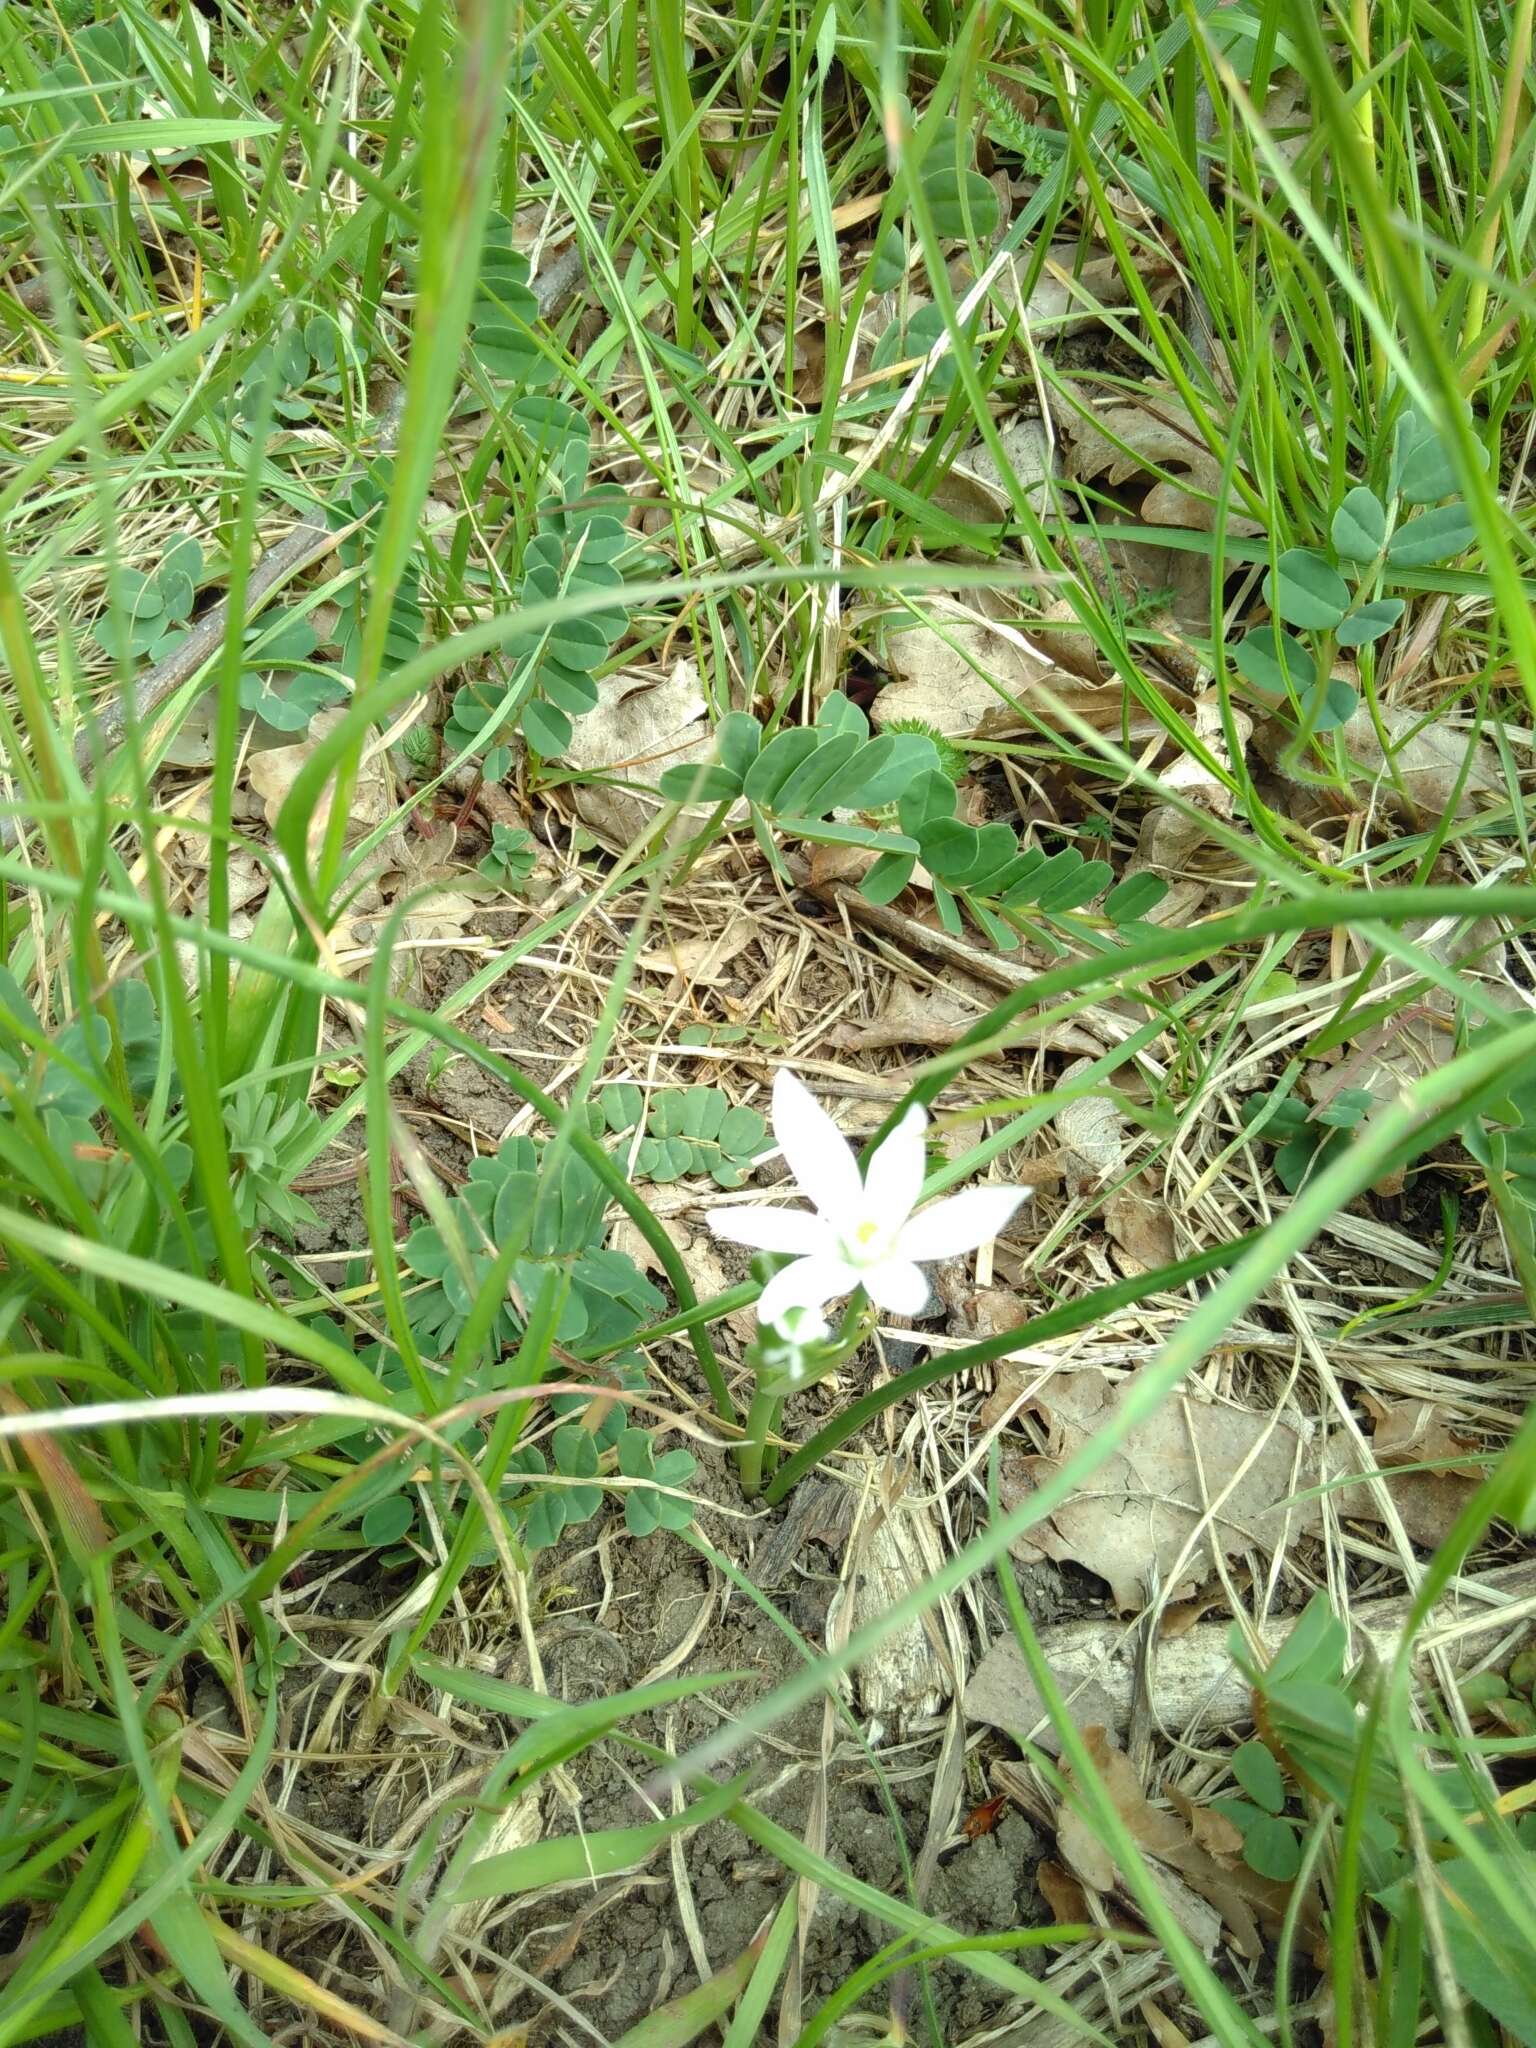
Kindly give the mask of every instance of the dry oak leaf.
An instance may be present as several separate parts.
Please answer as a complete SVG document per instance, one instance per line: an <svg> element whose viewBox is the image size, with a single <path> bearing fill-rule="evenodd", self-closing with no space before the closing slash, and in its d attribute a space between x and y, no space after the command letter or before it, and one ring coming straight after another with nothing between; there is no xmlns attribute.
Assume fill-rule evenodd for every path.
<svg viewBox="0 0 1536 2048"><path fill-rule="evenodd" d="M584 773L614 778L612 783L577 783L571 791L575 809L586 825L614 844L625 846L653 824L663 800L650 794L665 768L711 759L714 743L697 669L691 661L679 660L665 677L642 671L621 671L599 681L599 705L575 722L571 743L562 758L565 764Z"/></svg>
<svg viewBox="0 0 1536 2048"><path fill-rule="evenodd" d="M1144 1605L1154 1582L1170 1599L1188 1598L1211 1574L1213 1541L1225 1555L1276 1550L1319 1526L1319 1501L1292 1499L1316 1483L1317 1455L1296 1428L1282 1420L1178 1396L1133 1430L1120 1449L1098 1468L1088 1486L1018 1541L1016 1555L1076 1561L1108 1582L1116 1607L1129 1612ZM1109 1421L1132 1392L1129 1381L1113 1387L1103 1373L1092 1369L1055 1375L1029 1405L1051 1431L1047 1455L1008 1459L1003 1477L1003 1504L1008 1510L1029 1496L1038 1478L1054 1474ZM1211 1503L1224 1496L1221 1506L1206 1518Z"/></svg>
<svg viewBox="0 0 1536 2048"><path fill-rule="evenodd" d="M1480 809L1478 799L1502 791L1505 783L1494 751L1463 729L1399 707L1381 706L1379 716L1391 747L1392 764L1390 768L1368 706L1362 705L1340 732L1351 756L1366 772L1379 777L1381 797L1390 804L1398 803L1396 784L1400 781L1411 803L1429 815L1442 814L1452 803L1469 751L1471 757L1455 815L1467 816Z"/></svg>
<svg viewBox="0 0 1536 2048"><path fill-rule="evenodd" d="M1129 1274L1140 1274L1173 1262L1176 1256L1176 1242L1169 1210L1154 1180L1145 1175L1117 1190L1107 1203L1104 1211L1106 1230L1122 1256L1115 1261Z"/></svg>
<svg viewBox="0 0 1536 2048"><path fill-rule="evenodd" d="M261 800L268 823L274 824L299 774L321 742L341 721L349 707L339 705L315 716L304 739L294 744L251 752L247 762L247 780ZM348 844L365 835L390 815L392 803L385 749L376 745L363 758L348 800L347 838ZM307 844L314 850L323 842L336 787L334 776L328 780L307 826Z"/></svg>
<svg viewBox="0 0 1536 2048"><path fill-rule="evenodd" d="M932 503L956 517L984 524L1012 515L1013 497L996 457L985 442L977 440L928 491ZM1000 430L1000 440L1007 462L1024 496L1044 510L1056 469L1055 454L1043 422L1022 414Z"/></svg>
<svg viewBox="0 0 1536 2048"><path fill-rule="evenodd" d="M1082 413L1066 408L1058 421L1069 448L1067 473L1082 481L1104 476L1116 486L1156 468L1181 481L1154 481L1139 510L1143 523L1212 530L1216 518L1222 466L1174 393L1148 388L1137 401ZM1252 538L1264 529L1255 521L1229 508L1225 521L1226 532Z"/></svg>
<svg viewBox="0 0 1536 2048"><path fill-rule="evenodd" d="M1485 1476L1485 1467L1473 1461L1434 1471L1390 1471L1391 1467L1460 1459L1475 1451L1477 1439L1454 1430L1434 1403L1409 1399L1388 1401L1362 1391L1362 1400L1374 1419L1371 1445L1377 1464L1389 1472L1388 1485L1396 1508L1410 1540L1430 1550L1438 1547ZM1348 1515L1378 1519L1370 1489L1358 1486L1343 1497Z"/></svg>
<svg viewBox="0 0 1536 2048"><path fill-rule="evenodd" d="M733 916L717 933L678 940L649 950L639 956L638 965L648 972L673 976L677 982L712 987L728 979L725 969L752 941L758 930L758 920L748 915Z"/></svg>
<svg viewBox="0 0 1536 2048"><path fill-rule="evenodd" d="M1050 662L1017 627L983 616L987 594L978 592L975 604L939 597L926 601L922 620L885 614L880 637L884 663L894 680L878 693L870 708L871 723L879 730L898 720L917 719L946 737L973 737L990 712L1017 718L1010 700L1025 696L1037 680L1052 671Z"/></svg>

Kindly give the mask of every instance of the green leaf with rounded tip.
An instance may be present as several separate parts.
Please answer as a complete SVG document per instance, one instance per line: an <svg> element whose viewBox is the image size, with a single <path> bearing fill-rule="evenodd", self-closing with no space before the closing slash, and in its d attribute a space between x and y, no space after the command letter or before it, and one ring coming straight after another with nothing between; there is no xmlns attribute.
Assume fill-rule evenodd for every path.
<svg viewBox="0 0 1536 2048"><path fill-rule="evenodd" d="M659 779L659 791L668 801L685 803L731 801L741 793L741 778L731 770L719 764L699 763L695 764L677 764L664 770Z"/></svg>
<svg viewBox="0 0 1536 2048"><path fill-rule="evenodd" d="M1397 529L1388 545L1387 556L1390 563L1402 567L1423 567L1444 562L1464 552L1476 537L1476 530L1462 503L1451 503L1423 512Z"/></svg>
<svg viewBox="0 0 1536 2048"><path fill-rule="evenodd" d="M815 810L818 814L840 809L866 810L877 808L877 800L871 795L888 767L895 744L894 738L884 736L860 744L857 750L818 791ZM810 814L811 805L802 803L795 807Z"/></svg>
<svg viewBox="0 0 1536 2048"><path fill-rule="evenodd" d="M869 743L857 764L860 787L856 803L840 797L834 807L855 807L874 811L899 800L916 779L938 772L938 753L932 739L920 733L884 734Z"/></svg>
<svg viewBox="0 0 1536 2048"><path fill-rule="evenodd" d="M720 764L743 779L759 754L762 740L762 726L747 712L732 712L725 715L717 725L715 738Z"/></svg>
<svg viewBox="0 0 1536 2048"><path fill-rule="evenodd" d="M1387 513L1374 492L1364 485L1351 488L1332 518L1331 533L1334 546L1340 557L1357 562L1370 562L1380 553L1386 541Z"/></svg>
<svg viewBox="0 0 1536 2048"><path fill-rule="evenodd" d="M927 823L917 836L920 859L932 874L949 884L976 866L980 837L978 829L956 818L938 818Z"/></svg>
<svg viewBox="0 0 1536 2048"><path fill-rule="evenodd" d="M856 732L844 731L828 738L786 777L775 792L773 806L775 813L782 818L792 814L797 818L817 818L833 807L830 798L844 772L863 750L866 743Z"/></svg>
<svg viewBox="0 0 1536 2048"><path fill-rule="evenodd" d="M861 847L883 853L915 854L919 851L918 842L904 834L873 829L859 824L826 820L785 818L779 821L779 827L786 837L797 837L812 843Z"/></svg>
<svg viewBox="0 0 1536 2048"><path fill-rule="evenodd" d="M361 1530L365 1543L375 1548L384 1548L400 1540L415 1523L416 1513L414 1503L404 1494L394 1494L373 1504L362 1517Z"/></svg>
<svg viewBox="0 0 1536 2048"><path fill-rule="evenodd" d="M895 900L911 879L915 864L913 855L888 852L881 855L860 884L860 892L868 902L878 905L887 904Z"/></svg>
<svg viewBox="0 0 1536 2048"><path fill-rule="evenodd" d="M1272 609L1289 624L1312 630L1330 630L1347 613L1351 594L1341 575L1324 557L1308 549L1290 549L1280 557L1275 569L1264 578L1264 594Z"/></svg>
<svg viewBox="0 0 1536 2048"><path fill-rule="evenodd" d="M936 163L937 144L924 163L921 180L936 232L943 238L952 239L969 235L984 243L993 235L1000 218L998 196L989 181L977 170L958 167L946 150L945 159Z"/></svg>
<svg viewBox="0 0 1536 2048"><path fill-rule="evenodd" d="M779 789L789 778L823 743L823 736L812 728L794 727L776 735L758 754L743 782L743 793L750 803L766 809L774 807Z"/></svg>
<svg viewBox="0 0 1536 2048"><path fill-rule="evenodd" d="M993 823L980 828L977 835L973 861L963 874L951 878L972 893L995 893L992 885L998 877L1006 873L1019 851L1017 837L1010 826L1000 823Z"/></svg>
<svg viewBox="0 0 1536 2048"><path fill-rule="evenodd" d="M530 746L542 756L553 757L562 754L571 742L572 728L569 718L555 706L536 699L524 706L521 718L522 728Z"/></svg>
<svg viewBox="0 0 1536 2048"><path fill-rule="evenodd" d="M1275 1882L1288 1883L1297 1875L1301 1865L1301 1848L1295 1827L1283 1820L1265 1814L1245 1833L1243 1844L1244 1860L1256 1874Z"/></svg>
<svg viewBox="0 0 1536 2048"><path fill-rule="evenodd" d="M867 740L869 736L868 718L861 708L844 694L835 691L823 701L815 720L817 728L829 735L853 734L861 740Z"/></svg>
<svg viewBox="0 0 1536 2048"><path fill-rule="evenodd" d="M1303 699L1309 694L1316 682L1316 663L1309 649L1292 635L1281 632L1270 625L1248 632L1233 651L1233 662L1240 675L1256 689L1269 696L1284 697L1290 692Z"/></svg>
<svg viewBox="0 0 1536 2048"><path fill-rule="evenodd" d="M1042 914L1051 915L1082 906L1101 893L1113 879L1113 870L1109 863L1099 860L1083 861L1077 874L1066 876L1039 894L1037 901Z"/></svg>
<svg viewBox="0 0 1536 2048"><path fill-rule="evenodd" d="M1455 463L1440 429L1412 408L1397 421L1391 476L1391 492L1410 505L1432 505L1458 492L1460 482ZM1486 470L1489 456L1481 444L1476 444L1478 464Z"/></svg>
<svg viewBox="0 0 1536 2048"><path fill-rule="evenodd" d="M763 1146L767 1135L767 1123L758 1112L746 1106L735 1106L728 1110L721 1123L718 1134L718 1140L723 1151L736 1159L752 1158Z"/></svg>
<svg viewBox="0 0 1536 2048"><path fill-rule="evenodd" d="M682 1135L695 1140L714 1140L718 1135L728 1106L727 1099L722 1090L711 1085L689 1087L684 1093L682 1105Z"/></svg>
<svg viewBox="0 0 1536 2048"><path fill-rule="evenodd" d="M904 327L900 321L892 322L879 339L871 356L871 370L876 371L892 369L899 364L904 366L900 374L904 380L918 375L920 365L947 329L942 308L931 302L925 302L914 310ZM940 356L927 380L927 389L934 395L946 395L955 383L958 373L953 347Z"/></svg>
<svg viewBox="0 0 1536 2048"><path fill-rule="evenodd" d="M1250 1740L1235 1751L1231 1759L1231 1770L1238 1783L1259 1808L1270 1814L1277 1814L1283 1810L1286 1797L1284 1778L1279 1766L1271 1752L1261 1740Z"/></svg>
<svg viewBox="0 0 1536 2048"><path fill-rule="evenodd" d="M870 273L870 288L873 293L880 294L892 290L905 275L907 260L905 238L899 222L888 227L880 237L875 250Z"/></svg>
<svg viewBox="0 0 1536 2048"><path fill-rule="evenodd" d="M1168 895L1168 884L1154 874L1143 872L1126 878L1109 891L1102 906L1105 916L1118 926L1128 924L1144 917Z"/></svg>
<svg viewBox="0 0 1536 2048"><path fill-rule="evenodd" d="M1356 647L1369 644L1382 637L1398 623L1405 609L1404 600L1396 598L1375 599L1356 607L1336 629L1336 638L1341 646Z"/></svg>
<svg viewBox="0 0 1536 2048"><path fill-rule="evenodd" d="M599 1099L603 1120L608 1130L616 1135L631 1131L639 1121L644 1109L644 1092L636 1083L611 1083L603 1090Z"/></svg>
<svg viewBox="0 0 1536 2048"><path fill-rule="evenodd" d="M1359 706L1359 695L1352 687L1338 678L1330 678L1324 693L1323 703L1312 718L1312 730L1321 733L1331 731L1348 723Z"/></svg>
<svg viewBox="0 0 1536 2048"><path fill-rule="evenodd" d="M955 784L939 770L934 769L918 776L897 798L899 820L904 831L917 836L931 820L953 815L957 799Z"/></svg>

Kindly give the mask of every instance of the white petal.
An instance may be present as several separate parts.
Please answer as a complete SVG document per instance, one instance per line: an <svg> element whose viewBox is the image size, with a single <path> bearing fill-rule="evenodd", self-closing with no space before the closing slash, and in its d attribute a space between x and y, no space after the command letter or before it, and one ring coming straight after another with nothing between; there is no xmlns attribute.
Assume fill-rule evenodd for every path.
<svg viewBox="0 0 1536 2048"><path fill-rule="evenodd" d="M757 1305L758 1321L776 1326L786 1308L809 1307L819 1310L829 1301L851 1292L861 1277L842 1260L831 1256L800 1258L772 1277L764 1288Z"/></svg>
<svg viewBox="0 0 1536 2048"><path fill-rule="evenodd" d="M793 1074L781 1067L775 1078L772 1103L773 1132L797 1184L818 1210L835 1220L856 1218L861 1208L862 1188L854 1154L836 1125Z"/></svg>
<svg viewBox="0 0 1536 2048"><path fill-rule="evenodd" d="M920 1105L913 1104L871 1158L865 1176L865 1211L868 1218L880 1224L882 1239L890 1242L910 1215L920 1196L925 1175L926 1153L924 1138L928 1118Z"/></svg>
<svg viewBox="0 0 1536 2048"><path fill-rule="evenodd" d="M920 1316L928 1302L931 1290L929 1280L918 1265L899 1257L885 1260L863 1270L858 1276L870 1297L880 1307L891 1313L909 1317Z"/></svg>
<svg viewBox="0 0 1536 2048"><path fill-rule="evenodd" d="M973 1188L930 1205L909 1220L898 1237L897 1250L902 1257L923 1261L939 1260L970 1251L998 1236L1032 1190L998 1185Z"/></svg>
<svg viewBox="0 0 1536 2048"><path fill-rule="evenodd" d="M810 1210L776 1208L759 1205L727 1205L708 1213L706 1220L713 1235L733 1243L775 1253L802 1255L825 1249L828 1239L827 1225Z"/></svg>
<svg viewBox="0 0 1536 2048"><path fill-rule="evenodd" d="M790 1344L806 1347L825 1342L831 1335L830 1325L819 1308L806 1306L785 1309L777 1326L780 1335Z"/></svg>

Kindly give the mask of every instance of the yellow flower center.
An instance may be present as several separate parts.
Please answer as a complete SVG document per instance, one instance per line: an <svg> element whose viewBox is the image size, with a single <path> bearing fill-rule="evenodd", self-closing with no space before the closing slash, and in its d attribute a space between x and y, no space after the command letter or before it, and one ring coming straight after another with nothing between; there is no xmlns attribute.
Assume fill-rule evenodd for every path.
<svg viewBox="0 0 1536 2048"><path fill-rule="evenodd" d="M880 1226L877 1221L867 1220L857 1225L854 1235L856 1243L862 1247L866 1247L873 1243L880 1233Z"/></svg>

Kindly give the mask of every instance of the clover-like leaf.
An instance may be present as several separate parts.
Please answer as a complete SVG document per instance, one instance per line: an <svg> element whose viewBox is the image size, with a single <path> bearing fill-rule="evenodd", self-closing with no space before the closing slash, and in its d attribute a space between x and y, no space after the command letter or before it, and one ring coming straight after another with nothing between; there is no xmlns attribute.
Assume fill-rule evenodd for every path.
<svg viewBox="0 0 1536 2048"><path fill-rule="evenodd" d="M1283 1810L1286 1797L1284 1779L1279 1766L1271 1752L1262 1741L1252 1740L1240 1746L1231 1759L1231 1769L1238 1783L1259 1808L1270 1814L1277 1814Z"/></svg>
<svg viewBox="0 0 1536 2048"><path fill-rule="evenodd" d="M374 1548L386 1548L402 1539L415 1523L416 1513L414 1502L405 1494L394 1494L372 1504L362 1517L361 1532L365 1543Z"/></svg>
<svg viewBox="0 0 1536 2048"><path fill-rule="evenodd" d="M531 747L545 757L559 756L570 744L573 730L570 719L554 705L535 699L524 706L521 717L522 729Z"/></svg>
<svg viewBox="0 0 1536 2048"><path fill-rule="evenodd" d="M1325 733L1347 724L1354 715L1359 705L1359 694L1352 686L1337 677L1330 677L1324 689L1321 703L1312 707L1311 728L1314 732Z"/></svg>
<svg viewBox="0 0 1536 2048"><path fill-rule="evenodd" d="M1275 569L1264 578L1264 594L1272 609L1289 624L1312 630L1330 630L1343 618L1350 604L1350 593L1341 575L1324 557L1309 549L1291 549L1281 555Z"/></svg>
<svg viewBox="0 0 1536 2048"><path fill-rule="evenodd" d="M1244 1860L1255 1873L1274 1882L1289 1883L1298 1874L1302 1859L1299 1839L1295 1828L1288 1821L1263 1814L1244 1834L1243 1843Z"/></svg>
<svg viewBox="0 0 1536 2048"><path fill-rule="evenodd" d="M572 1423L555 1430L552 1441L556 1470L562 1476L578 1480L596 1479L599 1472L599 1450L591 1434L578 1424ZM598 1510L603 1496L599 1485L577 1485L563 1489L567 1510L567 1521L571 1523L586 1521Z"/></svg>
<svg viewBox="0 0 1536 2048"><path fill-rule="evenodd" d="M1459 473L1444 437L1436 425L1411 407L1400 418L1396 427L1391 474L1391 492L1410 505L1432 505L1450 496L1459 489ZM1486 451L1479 446L1478 459L1486 467Z"/></svg>
<svg viewBox="0 0 1536 2048"><path fill-rule="evenodd" d="M870 272L870 288L877 296L893 289L906 273L907 254L905 237L900 223L893 223L881 235L876 245Z"/></svg>
<svg viewBox="0 0 1536 2048"><path fill-rule="evenodd" d="M1399 527L1388 544L1387 555L1389 562L1398 567L1423 567L1443 562L1464 552L1476 536L1476 529L1462 504L1452 503L1427 510Z"/></svg>
<svg viewBox="0 0 1536 2048"><path fill-rule="evenodd" d="M900 373L905 380L915 376L921 364L947 329L943 309L934 302L925 302L916 308L905 323L894 321L882 334L871 355L870 366L874 372L902 367ZM939 357L927 380L927 391L936 396L947 395L957 379L959 367L952 347Z"/></svg>
<svg viewBox="0 0 1536 2048"><path fill-rule="evenodd" d="M1234 667L1253 687L1267 695L1283 699L1290 691L1303 700L1309 695L1316 681L1316 663L1309 649L1293 636L1269 625L1254 630L1245 635L1233 651Z"/></svg>
<svg viewBox="0 0 1536 2048"><path fill-rule="evenodd" d="M1331 535L1335 549L1343 559L1360 562L1371 562L1380 553L1386 541L1387 512L1374 492L1362 485L1350 489L1335 513L1331 527Z"/></svg>
<svg viewBox="0 0 1536 2048"><path fill-rule="evenodd" d="M1404 600L1397 598L1384 598L1367 601L1355 607L1336 628L1336 638L1341 646L1352 647L1367 645L1382 637L1397 625L1405 609Z"/></svg>
<svg viewBox="0 0 1536 2048"><path fill-rule="evenodd" d="M920 184L936 232L946 240L969 236L984 244L995 233L1000 215L998 198L989 181L962 159L970 155L969 138L961 133L954 119L941 121L921 165Z"/></svg>

